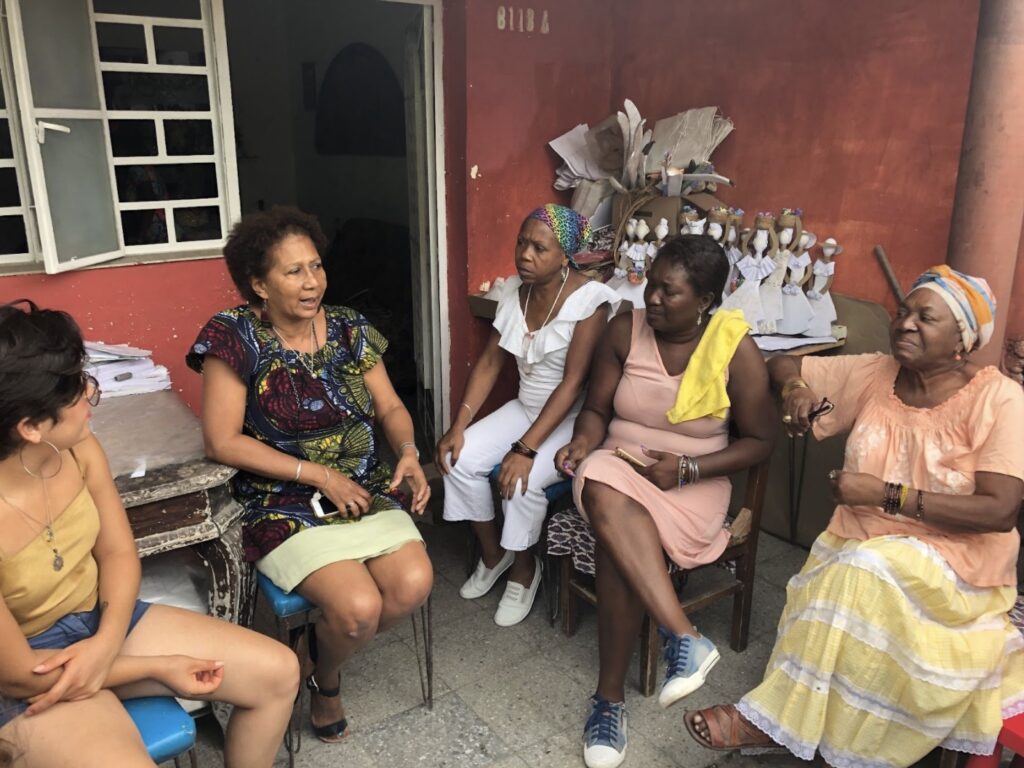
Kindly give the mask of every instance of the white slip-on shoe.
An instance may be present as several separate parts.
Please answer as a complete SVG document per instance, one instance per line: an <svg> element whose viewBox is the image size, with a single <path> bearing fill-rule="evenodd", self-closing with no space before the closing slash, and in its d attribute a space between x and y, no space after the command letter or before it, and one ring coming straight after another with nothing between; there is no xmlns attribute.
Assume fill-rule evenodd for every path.
<svg viewBox="0 0 1024 768"><path fill-rule="evenodd" d="M502 574L512 565L514 558L514 552L507 551L494 567L489 569L485 567L482 558L478 563L476 569L462 586L459 591L460 596L466 599L475 599L483 596L488 593Z"/></svg>
<svg viewBox="0 0 1024 768"><path fill-rule="evenodd" d="M508 581L494 617L495 624L502 627L509 627L519 623L527 617L531 609L541 582L541 560L535 556L535 567L534 576L530 586L526 587L516 582Z"/></svg>

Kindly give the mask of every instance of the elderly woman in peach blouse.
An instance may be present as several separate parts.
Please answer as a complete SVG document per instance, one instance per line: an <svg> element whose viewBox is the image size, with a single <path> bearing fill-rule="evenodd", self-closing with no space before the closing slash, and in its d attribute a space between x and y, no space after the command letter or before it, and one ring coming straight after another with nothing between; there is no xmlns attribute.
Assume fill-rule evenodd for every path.
<svg viewBox="0 0 1024 768"><path fill-rule="evenodd" d="M892 354L817 358L776 357L769 365L772 382L783 394L783 421L793 435L811 430L817 439L849 431L844 468L828 473L838 505L826 531L819 536L802 571L790 580L775 646L762 683L737 703L686 713L685 724L695 740L710 749L782 748L808 761L818 753L830 766L911 766L937 746L975 754L992 754L1003 718L1024 712L1024 640L1006 617L1016 598L1016 563L1020 541L1015 525L1024 489L1024 391L995 368L976 365L969 357L991 337L995 305L987 282L940 265L918 278L891 324Z"/></svg>

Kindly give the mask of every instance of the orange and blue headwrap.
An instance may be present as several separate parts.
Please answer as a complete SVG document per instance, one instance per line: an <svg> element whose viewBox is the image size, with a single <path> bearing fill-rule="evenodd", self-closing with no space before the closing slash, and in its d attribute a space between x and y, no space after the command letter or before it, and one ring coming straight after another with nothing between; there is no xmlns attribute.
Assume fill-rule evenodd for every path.
<svg viewBox="0 0 1024 768"><path fill-rule="evenodd" d="M965 351L970 352L983 347L990 339L993 333L996 304L994 296L988 284L983 278L970 276L952 269L946 265L939 265L926 271L912 284L911 291L923 288L932 290L940 296L949 307L958 323Z"/></svg>
<svg viewBox="0 0 1024 768"><path fill-rule="evenodd" d="M573 268L579 269L574 257L589 241L592 231L588 218L572 209L567 207L555 204L547 204L531 212L527 218L537 219L548 226L552 231Z"/></svg>

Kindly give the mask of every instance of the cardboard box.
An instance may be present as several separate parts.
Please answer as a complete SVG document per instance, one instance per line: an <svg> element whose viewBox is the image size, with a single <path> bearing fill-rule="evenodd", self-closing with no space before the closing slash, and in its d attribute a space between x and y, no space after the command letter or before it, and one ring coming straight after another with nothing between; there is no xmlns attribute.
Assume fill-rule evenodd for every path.
<svg viewBox="0 0 1024 768"><path fill-rule="evenodd" d="M682 197L656 196L644 201L632 214L632 218L645 219L652 233L661 218L667 219L670 235L679 234L679 215L685 205L693 207L703 216L712 208L725 205L718 198L706 191ZM618 194L614 197L612 225L617 227L638 198L640 193Z"/></svg>

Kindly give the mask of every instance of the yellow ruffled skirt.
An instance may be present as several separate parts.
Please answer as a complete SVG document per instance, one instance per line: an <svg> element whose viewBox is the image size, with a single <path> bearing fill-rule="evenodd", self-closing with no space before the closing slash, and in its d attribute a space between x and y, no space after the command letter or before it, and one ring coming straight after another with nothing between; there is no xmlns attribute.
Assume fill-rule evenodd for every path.
<svg viewBox="0 0 1024 768"><path fill-rule="evenodd" d="M1012 587L976 588L962 582L938 553L920 540L904 536L885 536L863 541L842 539L827 532L818 537L801 572L790 580L775 646L762 683L742 699L737 708L751 722L797 756L810 761L817 750L829 764L841 768L877 768L912 765L937 746L974 754L991 754L1003 719L1024 711L1024 639L1006 617L1017 596Z"/></svg>

